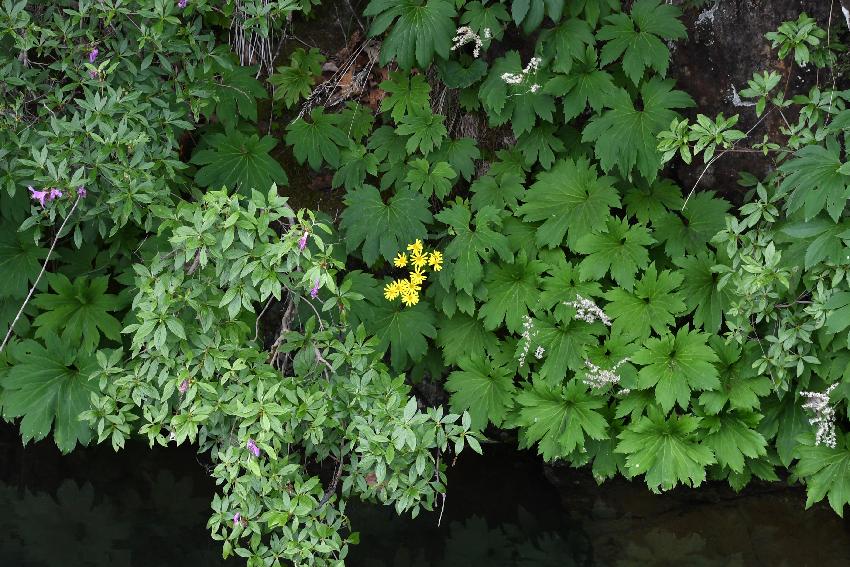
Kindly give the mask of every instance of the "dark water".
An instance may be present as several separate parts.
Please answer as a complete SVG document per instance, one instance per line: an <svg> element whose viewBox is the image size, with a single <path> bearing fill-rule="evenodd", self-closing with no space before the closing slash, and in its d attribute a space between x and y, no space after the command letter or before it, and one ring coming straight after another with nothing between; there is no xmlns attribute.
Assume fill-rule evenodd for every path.
<svg viewBox="0 0 850 567"><path fill-rule="evenodd" d="M354 567L435 567L698 566L850 566L850 524L820 505L804 512L804 493L778 485L755 486L739 494L714 484L698 491L680 490L661 496L652 495L640 484L617 480L598 488L587 473L568 469L545 472L536 456L500 446L489 447L485 457L466 456L449 471L449 493L439 528L437 512L413 520L396 518L390 510L361 505L351 507L352 523L361 533L361 545L353 548L348 564ZM219 544L209 539L205 526L214 485L191 449L152 449L140 444L115 455L109 447L94 447L62 457L49 442L22 449L12 430L3 425L0 429L0 567L189 566L243 565L242 561L221 561Z"/></svg>

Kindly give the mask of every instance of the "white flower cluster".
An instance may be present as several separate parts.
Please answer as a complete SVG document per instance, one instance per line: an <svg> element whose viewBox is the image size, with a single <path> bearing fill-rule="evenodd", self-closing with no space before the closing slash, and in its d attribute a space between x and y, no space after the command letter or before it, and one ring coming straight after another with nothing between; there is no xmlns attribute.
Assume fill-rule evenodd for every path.
<svg viewBox="0 0 850 567"><path fill-rule="evenodd" d="M584 321L588 323L592 323L597 320L601 321L607 326L611 326L612 322L602 309L597 306L594 301L583 297L577 294L575 301L569 302L564 302L564 304L576 309L576 314L575 318Z"/></svg>
<svg viewBox="0 0 850 567"><path fill-rule="evenodd" d="M592 388L601 388L606 386L619 384L620 380L620 376L615 372L630 359L624 358L617 363L610 369L603 369L593 363L589 360L585 360L586 373L583 381Z"/></svg>
<svg viewBox="0 0 850 567"><path fill-rule="evenodd" d="M522 351L518 359L520 368L524 365L531 345L532 340L537 333L537 331L533 329L533 324L530 316L526 315L523 324L523 331L521 340L523 344ZM535 356L539 359L543 353L542 347L538 347L537 351L535 352ZM540 356L537 356L539 352Z"/></svg>
<svg viewBox="0 0 850 567"><path fill-rule="evenodd" d="M466 26L457 28L456 35L453 39L453 45L451 50L454 51L471 42L474 42L475 46L473 51L473 55L476 59L479 57L481 48L483 44L481 37L470 28ZM484 28L485 38L489 39L490 28Z"/></svg>
<svg viewBox="0 0 850 567"><path fill-rule="evenodd" d="M545 352L545 350L542 346L538 346L534 354L535 358L538 360L542 359L543 356Z"/></svg>
<svg viewBox="0 0 850 567"><path fill-rule="evenodd" d="M808 399L801 407L812 412L815 415L809 420L810 424L817 426L816 436L815 445L825 445L831 448L835 448L836 444L835 421L835 409L830 403L829 395L837 385L835 382L822 393L816 392L800 392L800 395Z"/></svg>
<svg viewBox="0 0 850 567"><path fill-rule="evenodd" d="M515 85L522 84L529 75L536 73L542 60L537 57L532 57L521 73L503 73L500 78L506 83L510 85ZM541 87L536 83L529 86L531 93L537 92Z"/></svg>

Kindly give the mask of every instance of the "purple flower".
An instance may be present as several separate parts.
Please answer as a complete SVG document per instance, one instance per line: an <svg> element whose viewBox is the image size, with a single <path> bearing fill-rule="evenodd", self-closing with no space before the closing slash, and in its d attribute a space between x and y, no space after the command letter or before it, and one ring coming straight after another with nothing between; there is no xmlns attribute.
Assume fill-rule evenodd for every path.
<svg viewBox="0 0 850 567"><path fill-rule="evenodd" d="M51 188L51 189L48 196L48 200L51 201L57 198L59 198L63 196L63 192L57 188Z"/></svg>
<svg viewBox="0 0 850 567"><path fill-rule="evenodd" d="M89 61L92 65L94 63L99 54L99 50L97 48L93 48L89 54Z"/></svg>
<svg viewBox="0 0 850 567"><path fill-rule="evenodd" d="M179 393L183 394L188 390L189 386L189 381L185 378L180 384L178 387Z"/></svg>
<svg viewBox="0 0 850 567"><path fill-rule="evenodd" d="M84 186L80 186L79 188L78 186L77 193L78 197L83 198L87 197L87 191L85 187Z"/></svg>
<svg viewBox="0 0 850 567"><path fill-rule="evenodd" d="M48 191L37 191L31 186L29 186L28 189L31 193L31 198L39 202L39 203L43 208L45 205L45 201L48 197Z"/></svg>
<svg viewBox="0 0 850 567"><path fill-rule="evenodd" d="M252 453L254 457L259 457L260 453L260 448L258 447L253 439L249 439L246 445L248 450Z"/></svg>
<svg viewBox="0 0 850 567"><path fill-rule="evenodd" d="M186 7L188 3L188 0L179 0L177 6L182 9Z"/></svg>
<svg viewBox="0 0 850 567"><path fill-rule="evenodd" d="M299 249L302 250L306 247L307 241L309 234L309 232L305 231L301 237L298 242Z"/></svg>
<svg viewBox="0 0 850 567"><path fill-rule="evenodd" d="M89 71L89 76L93 79L97 79L98 75L98 72L94 70L93 71Z"/></svg>
<svg viewBox="0 0 850 567"><path fill-rule="evenodd" d="M240 524L242 518L240 513L238 512L234 514L233 519L234 526Z"/></svg>
<svg viewBox="0 0 850 567"><path fill-rule="evenodd" d="M318 297L319 287L319 280L317 279L314 284L313 288L311 289L310 294L311 298L315 299Z"/></svg>

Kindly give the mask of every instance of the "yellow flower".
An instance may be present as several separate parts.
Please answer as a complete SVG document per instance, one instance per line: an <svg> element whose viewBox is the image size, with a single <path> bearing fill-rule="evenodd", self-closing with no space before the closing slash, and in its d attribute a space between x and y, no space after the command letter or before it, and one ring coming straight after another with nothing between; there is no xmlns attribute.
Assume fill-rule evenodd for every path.
<svg viewBox="0 0 850 567"><path fill-rule="evenodd" d="M419 253L413 253L411 256L411 262L416 270L420 270L426 266L428 262L428 255L423 253Z"/></svg>
<svg viewBox="0 0 850 567"><path fill-rule="evenodd" d="M430 256L428 260L428 264L432 267L434 271L440 271L442 268L443 257L441 252L435 251L430 254Z"/></svg>
<svg viewBox="0 0 850 567"><path fill-rule="evenodd" d="M410 280L413 285L418 285L423 283L428 277L418 269L415 270L410 272Z"/></svg>
<svg viewBox="0 0 850 567"><path fill-rule="evenodd" d="M409 307L416 305L419 301L419 295L417 291L411 290L410 292L402 295L401 299L404 304Z"/></svg>
<svg viewBox="0 0 850 567"><path fill-rule="evenodd" d="M406 254L402 253L398 253L396 257L393 262L396 267L402 268L406 266L407 264L407 258Z"/></svg>
<svg viewBox="0 0 850 567"><path fill-rule="evenodd" d="M421 240L417 239L414 243L407 246L407 250L411 251L412 255L422 255L423 251L423 244Z"/></svg>
<svg viewBox="0 0 850 567"><path fill-rule="evenodd" d="M387 300L392 301L396 299L401 293L399 282L394 280L386 285L384 289L384 295Z"/></svg>

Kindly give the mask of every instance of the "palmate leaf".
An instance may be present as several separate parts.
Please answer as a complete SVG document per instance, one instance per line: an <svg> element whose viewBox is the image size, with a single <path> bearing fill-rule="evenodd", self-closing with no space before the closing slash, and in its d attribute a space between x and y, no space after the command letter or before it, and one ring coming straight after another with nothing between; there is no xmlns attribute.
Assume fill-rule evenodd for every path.
<svg viewBox="0 0 850 567"><path fill-rule="evenodd" d="M107 338L116 341L120 340L121 323L109 313L121 310L122 303L116 295L105 293L110 279L106 276L91 278L77 277L72 284L64 274L56 273L49 276L49 284L54 293L42 293L33 298L33 304L44 311L32 323L37 328L36 337L43 338L52 334L61 334L62 339L70 344L78 344L84 352L93 352L99 343L101 334Z"/></svg>
<svg viewBox="0 0 850 567"><path fill-rule="evenodd" d="M427 159L415 159L408 164L408 171L405 181L410 184L411 188L421 193L426 197L434 196L441 200L447 197L452 188L452 181L456 176L455 172L447 162L438 162L431 164Z"/></svg>
<svg viewBox="0 0 850 567"><path fill-rule="evenodd" d="M563 251L556 251L557 255L555 259L550 257L547 262L547 276L543 278L539 306L547 310L555 308L554 313L558 317L572 316L574 310L563 303L566 301L573 301L579 295L586 298L593 298L602 296L601 285L595 281L588 281L580 275L579 270L572 264L566 261Z"/></svg>
<svg viewBox="0 0 850 567"><path fill-rule="evenodd" d="M646 339L645 346L631 357L631 362L642 366L638 374L636 388L644 390L654 387L656 400L664 411L668 412L677 404L684 410L688 410L692 390L714 390L720 386L717 369L713 363L719 360L717 355L707 343L709 335L682 327L675 335L669 334L659 338Z"/></svg>
<svg viewBox="0 0 850 567"><path fill-rule="evenodd" d="M646 268L649 261L647 247L655 242L647 229L639 225L631 225L624 219L609 218L606 232L593 232L578 239L573 249L576 253L588 255L578 264L582 278L588 280L600 280L609 272L616 283L628 290L632 290L638 269Z"/></svg>
<svg viewBox="0 0 850 567"><path fill-rule="evenodd" d="M610 215L610 208L620 206L619 194L613 186L614 179L610 177L598 177L596 167L583 157L575 161L567 159L558 162L551 171L541 173L525 195L525 202L517 211L523 216L525 221L544 221L537 231L536 240L539 245L555 248L563 245L565 236L568 247L574 246L579 237L589 233L592 229L603 225Z"/></svg>
<svg viewBox="0 0 850 567"><path fill-rule="evenodd" d="M518 207L519 200L525 192L524 183L524 176L513 172L509 172L498 176L488 175L480 176L470 185L470 190L473 194L471 201L473 209L478 210L489 205L501 210L507 208L513 211Z"/></svg>
<svg viewBox="0 0 850 567"><path fill-rule="evenodd" d="M712 450L698 442L696 433L700 424L700 418L690 415L679 415L673 414L666 418L664 414L656 408L650 408L647 415L630 424L619 436L620 441L615 450L616 452L626 454L626 468L631 475L645 474L645 479L648 487L655 492L674 488L679 483L694 487L699 486L706 478L705 467L716 462Z"/></svg>
<svg viewBox="0 0 850 567"><path fill-rule="evenodd" d="M514 422L520 429L519 439L521 448L526 448L538 442L538 452L548 461L567 456L578 448L583 447L587 439L600 440L606 439L608 424L605 417L598 411L606 406L602 398L591 395L583 384L574 380L565 385L552 385L549 381L534 380L532 384L526 384L516 397L518 409Z"/></svg>
<svg viewBox="0 0 850 567"><path fill-rule="evenodd" d="M390 72L388 80L381 82L379 87L388 94L381 101L380 108L381 112L389 112L393 120L398 124L405 115L427 111L430 107L430 86L422 75L413 75L403 72Z"/></svg>
<svg viewBox="0 0 850 567"><path fill-rule="evenodd" d="M850 196L850 169L845 165L842 170L841 145L835 137L826 137L826 146L815 144L806 145L795 153L795 157L780 166L779 170L787 175L780 185L780 191L784 193L791 192L787 203L789 214L802 208L806 220L811 219L825 208L834 221L838 222Z"/></svg>
<svg viewBox="0 0 850 567"><path fill-rule="evenodd" d="M709 431L703 439L703 443L714 451L717 463L722 466L727 466L736 473L740 473L744 471L746 457L753 459L766 455L766 441L762 434L754 429L761 417L757 414L739 414L735 412L727 412L718 416L704 417L701 426Z"/></svg>
<svg viewBox="0 0 850 567"><path fill-rule="evenodd" d="M515 24L518 26L522 24L523 31L527 34L532 32L539 27L543 20L544 16L548 15L551 20L555 22L559 21L563 12L565 0L511 0L511 16Z"/></svg>
<svg viewBox="0 0 850 567"><path fill-rule="evenodd" d="M454 237L445 250L446 258L452 261L451 281L456 288L472 295L474 287L481 281L483 274L483 263L488 262L495 253L504 261L512 261L512 255L507 238L492 227L501 228L502 220L498 210L490 206L484 207L475 214L474 220L468 208L455 202L450 208L445 209L436 215L436 219L449 226L454 233Z"/></svg>
<svg viewBox="0 0 850 567"><path fill-rule="evenodd" d="M650 184L639 183L631 186L626 192L623 198L623 203L629 217L633 217L643 224L650 223L654 226L667 216L669 211L676 211L681 210L684 203L680 188L673 181L666 179L657 179L654 183Z"/></svg>
<svg viewBox="0 0 850 567"><path fill-rule="evenodd" d="M195 182L202 187L237 187L248 194L252 188L265 193L275 183L285 186L288 182L287 176L280 164L268 154L277 144L276 140L270 136L259 137L255 134L246 135L238 131L233 131L226 134L212 134L205 136L204 140L210 148L196 151L190 162L202 166L195 175Z"/></svg>
<svg viewBox="0 0 850 567"><path fill-rule="evenodd" d="M757 347L748 342L746 349L734 343L728 343L721 336L712 336L709 342L719 359L717 364L720 386L714 390L701 392L698 402L708 414L718 414L728 405L730 409L746 411L751 411L760 408L760 398L767 396L772 392L772 384L768 376L758 375L753 365L757 357Z"/></svg>
<svg viewBox="0 0 850 567"><path fill-rule="evenodd" d="M538 163L545 171L549 169L555 161L557 153L564 151L565 145L556 134L556 129L554 125L544 123L523 134L518 138L516 148L522 155L524 159L523 163L527 170Z"/></svg>
<svg viewBox="0 0 850 567"><path fill-rule="evenodd" d="M427 303L420 303L411 308L403 307L400 302L394 303L386 302L386 305L379 306L373 313L374 322L371 326L371 330L380 341L378 348L382 350L389 347L391 364L398 371L408 367L412 363L420 362L427 351L428 345L427 338L432 339L436 337L436 330L435 326L436 318L434 311Z"/></svg>
<svg viewBox="0 0 850 567"><path fill-rule="evenodd" d="M674 264L679 267L683 278L683 283L681 289L687 308L687 312L693 312L693 322L695 326L701 327L706 331L714 333L719 330L723 319L722 314L728 300L728 292L724 290L717 290L718 274L712 272L712 268L717 262L713 253L707 251L696 256L682 256L673 258Z"/></svg>
<svg viewBox="0 0 850 567"><path fill-rule="evenodd" d="M400 68L407 70L417 65L423 69L427 68L435 53L444 59L448 59L453 37L455 33L454 17L456 13L453 3L446 0L371 0L364 11L365 16L374 17L368 33L372 37L383 34L392 24L392 28L382 42L380 65L386 65L395 58Z"/></svg>
<svg viewBox="0 0 850 567"><path fill-rule="evenodd" d="M605 298L610 301L604 310L613 320L613 331L627 338L636 338L640 340L648 338L653 330L659 335L664 335L675 320L674 316L685 310L685 305L678 290L682 283L682 277L680 273L665 270L659 273L652 262L636 285L634 291L629 291L622 288L614 288L605 293Z"/></svg>
<svg viewBox="0 0 850 567"><path fill-rule="evenodd" d="M286 143L292 147L294 155L300 164L308 162L312 169L318 171L324 161L332 167L338 167L340 156L339 148L348 146L349 138L345 132L339 128L340 116L335 114L325 114L323 107L316 107L311 111L309 123L303 118L298 118L287 126Z"/></svg>
<svg viewBox="0 0 850 567"><path fill-rule="evenodd" d="M471 180L475 173L475 161L481 157L476 141L470 138L463 138L453 139L447 138L442 141L440 146L430 154L429 159L433 163L443 161L448 162L456 173L451 181L456 181L459 175L468 181Z"/></svg>
<svg viewBox="0 0 850 567"><path fill-rule="evenodd" d="M400 190L385 204L378 189L370 185L365 185L348 193L345 200L346 207L342 214L341 228L344 232L345 242L350 251L362 246L362 256L367 265L373 265L380 255L389 261L409 244L417 239L424 239L427 235L426 225L432 221L432 216L428 209L428 201L421 195L408 188Z"/></svg>
<svg viewBox="0 0 850 567"><path fill-rule="evenodd" d="M352 142L349 147L342 150L339 167L334 174L332 181L332 185L335 189L341 185L348 190L353 190L362 186L365 180L367 175L377 176L379 160L373 153L367 151L366 147Z"/></svg>
<svg viewBox="0 0 850 567"><path fill-rule="evenodd" d="M455 313L450 317L443 317L439 320L437 342L442 350L444 360L447 365L456 365L461 358L474 354L495 353L499 345L499 340L495 334L485 329L481 320L462 313Z"/></svg>
<svg viewBox="0 0 850 567"><path fill-rule="evenodd" d="M805 480L807 493L806 509L810 508L814 504L826 497L831 507L842 518L845 504L850 504L850 434L839 434L836 448L812 444L811 440L797 449L797 454L800 459L794 470L795 474Z"/></svg>
<svg viewBox="0 0 850 567"><path fill-rule="evenodd" d="M571 71L574 60L584 60L587 48L593 46L595 39L590 25L585 20L578 18L569 18L553 28L543 30L540 35L540 40L543 44L543 53L546 58L552 61L551 67L552 71L569 75Z"/></svg>
<svg viewBox="0 0 850 567"><path fill-rule="evenodd" d="M215 113L220 122L229 130L233 129L236 125L240 116L252 122L257 122L257 99L263 99L268 96L263 84L255 78L257 67L244 67L234 64L228 69L221 70L220 80L216 82L214 97L217 103L215 107Z"/></svg>
<svg viewBox="0 0 850 567"><path fill-rule="evenodd" d="M545 379L552 383L559 383L566 380L569 370L575 371L582 368L588 348L598 342L597 337L605 332L602 324L590 324L573 318L571 313L566 313L555 317L547 316L534 320L533 328L536 333L532 340L531 352L538 345L544 347L545 351L543 360L539 370L540 377ZM522 348L519 344L518 351Z"/></svg>
<svg viewBox="0 0 850 567"><path fill-rule="evenodd" d="M30 286L37 276L41 268L41 261L47 256L47 250L39 247L34 243L31 231L25 232L17 232L13 230L2 230L0 234L0 275L0 297L22 298L26 296Z"/></svg>
<svg viewBox="0 0 850 567"><path fill-rule="evenodd" d="M426 110L403 116L396 130L397 134L408 137L405 146L408 154L412 154L418 150L425 156L440 146L448 131L443 124L444 116L430 112L430 108Z"/></svg>
<svg viewBox="0 0 850 567"><path fill-rule="evenodd" d="M79 443L85 446L91 438L91 432L88 426L78 420L79 413L90 409L90 394L98 392L97 382L89 377L98 368L93 358L53 334L45 334L45 345L33 340L27 340L10 346L11 358L14 363L4 374L0 371L0 386L3 390L3 411L6 418L22 417L20 431L24 443L45 438L53 428L54 439L61 452L68 453Z"/></svg>
<svg viewBox="0 0 850 567"><path fill-rule="evenodd" d="M609 73L598 68L596 50L592 47L587 47L583 57L568 75L558 75L547 81L543 88L545 93L562 98L564 117L564 121L568 122L584 113L588 106L594 111L601 111L609 93L613 92L615 88L612 77Z"/></svg>
<svg viewBox="0 0 850 567"><path fill-rule="evenodd" d="M479 311L487 329L495 329L504 321L510 333L518 333L522 327L524 317L534 308L538 301L540 275L545 268L545 263L535 260L528 260L524 252L520 252L512 264L488 264L485 284L487 291L487 300Z"/></svg>
<svg viewBox="0 0 850 567"><path fill-rule="evenodd" d="M665 252L672 259L686 254L698 254L706 251L706 245L714 235L725 227L726 212L730 207L729 202L724 199L715 197L712 191L703 191L693 195L688 201L684 210L673 214L667 214L654 224L654 235L661 242L665 242Z"/></svg>
<svg viewBox="0 0 850 567"><path fill-rule="evenodd" d="M295 49L291 56L289 65L278 67L276 72L269 77L269 83L277 87L274 91L274 100L283 100L284 105L289 108L310 95L315 79L322 74L322 64L326 59L317 48L312 48L307 51L300 47Z"/></svg>
<svg viewBox="0 0 850 567"><path fill-rule="evenodd" d="M666 74L670 59L669 49L663 40L680 39L686 37L686 28L677 18L682 14L678 7L655 0L638 0L632 6L631 14L614 14L606 18L607 25L603 26L596 35L598 39L606 42L601 51L601 62L604 67L623 55L623 70L636 86L642 77L646 68L652 68L663 78Z"/></svg>
<svg viewBox="0 0 850 567"><path fill-rule="evenodd" d="M661 167L661 155L657 148L657 134L668 127L671 121L678 116L674 109L693 106L693 100L683 91L673 90L673 81L654 78L640 86L642 107L635 107L631 97L625 89L617 89L611 93L606 102L609 109L593 119L583 131L582 142L595 142L595 153L603 170L609 173L615 166L625 178L631 178L634 168L648 181L652 183Z"/></svg>
<svg viewBox="0 0 850 567"><path fill-rule="evenodd" d="M541 89L531 93L532 81L546 83L546 78L535 76L527 81L519 84L509 84L501 77L506 73L521 74L523 65L518 52L510 51L503 57L497 59L493 62L487 77L482 83L479 89L479 97L486 112L490 126L497 126L510 122L515 136L519 137L523 133L533 132L538 117L545 122L551 123L555 108L555 102L551 95Z"/></svg>
<svg viewBox="0 0 850 567"><path fill-rule="evenodd" d="M451 394L451 403L452 411L459 412L468 411L472 419L472 426L477 429L483 429L489 422L497 427L501 426L508 412L514 405L515 387L513 383L513 370L502 366L478 353L460 360L459 364L460 370L456 370L449 375L444 386Z"/></svg>

